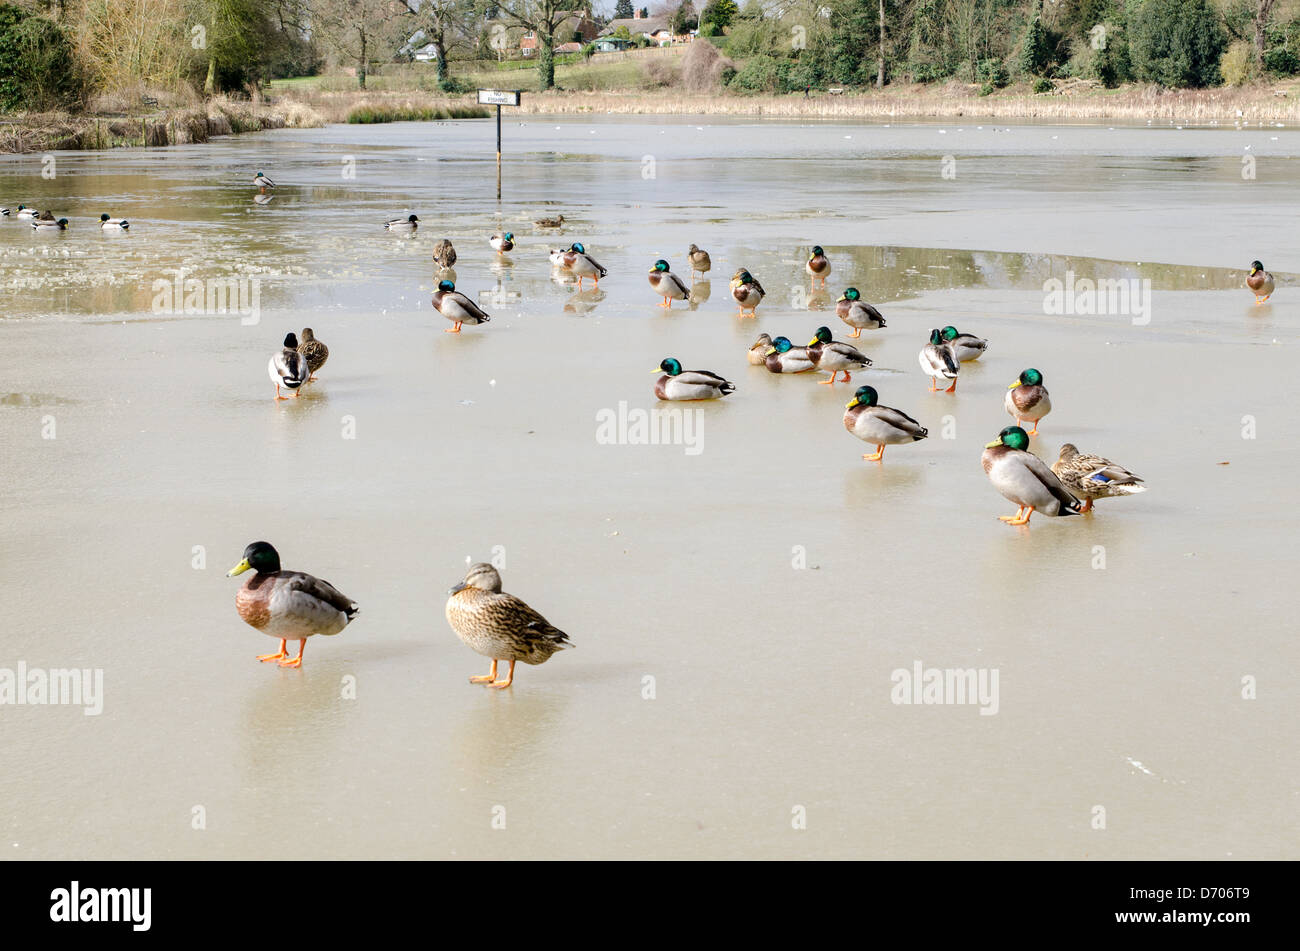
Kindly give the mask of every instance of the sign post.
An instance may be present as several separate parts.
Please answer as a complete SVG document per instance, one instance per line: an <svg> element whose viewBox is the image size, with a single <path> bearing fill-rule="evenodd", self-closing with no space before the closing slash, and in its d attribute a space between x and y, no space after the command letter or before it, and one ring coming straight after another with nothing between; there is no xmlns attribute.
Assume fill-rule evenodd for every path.
<svg viewBox="0 0 1300 951"><path fill-rule="evenodd" d="M501 109L503 105L520 106L521 90L500 90L478 89L478 104L496 105L496 133L497 143L496 148L497 200L501 199L501 159L502 155L501 136Z"/></svg>

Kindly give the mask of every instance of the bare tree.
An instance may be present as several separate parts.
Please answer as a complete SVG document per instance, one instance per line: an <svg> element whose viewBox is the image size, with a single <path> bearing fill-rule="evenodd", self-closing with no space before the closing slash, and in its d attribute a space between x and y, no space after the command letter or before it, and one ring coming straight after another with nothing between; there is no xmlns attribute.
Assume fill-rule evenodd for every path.
<svg viewBox="0 0 1300 951"><path fill-rule="evenodd" d="M344 61L355 63L359 88L364 89L370 62L390 58L400 43L404 29L412 27L412 10L400 0L311 0L312 31Z"/></svg>
<svg viewBox="0 0 1300 951"><path fill-rule="evenodd" d="M533 31L538 40L538 69L540 90L545 91L554 87L554 51L556 34L562 24L577 12L580 16L587 9L585 0L503 0L499 8L500 14L529 30Z"/></svg>
<svg viewBox="0 0 1300 951"><path fill-rule="evenodd" d="M1265 40L1265 33L1271 19L1276 0L1257 0L1256 13L1254 20L1254 41L1255 53L1258 65L1262 70Z"/></svg>

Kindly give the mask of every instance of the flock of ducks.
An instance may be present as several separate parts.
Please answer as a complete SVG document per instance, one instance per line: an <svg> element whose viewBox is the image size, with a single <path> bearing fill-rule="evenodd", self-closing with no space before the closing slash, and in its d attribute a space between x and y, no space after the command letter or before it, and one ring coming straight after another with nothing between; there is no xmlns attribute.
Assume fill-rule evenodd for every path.
<svg viewBox="0 0 1300 951"><path fill-rule="evenodd" d="M13 217L19 220L29 221L34 230L62 231L67 229L69 222L67 218L56 218L50 210L40 211L21 204L15 209L5 207L0 209L0 217ZM106 213L100 215L99 224L103 231L127 231L130 226L127 220L113 217Z"/></svg>

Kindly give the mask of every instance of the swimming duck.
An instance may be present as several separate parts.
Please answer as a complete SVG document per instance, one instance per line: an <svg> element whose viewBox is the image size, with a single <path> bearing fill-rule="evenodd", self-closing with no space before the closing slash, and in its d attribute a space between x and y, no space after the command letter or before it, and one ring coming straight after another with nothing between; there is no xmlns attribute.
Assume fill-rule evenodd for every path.
<svg viewBox="0 0 1300 951"><path fill-rule="evenodd" d="M702 276L711 269L711 259L707 251L699 248L693 242L688 249L688 261L691 267L692 277L694 281L695 273L699 273Z"/></svg>
<svg viewBox="0 0 1300 951"><path fill-rule="evenodd" d="M432 297L432 305L442 316L454 322L454 326L443 331L447 333L460 333L462 324L477 325L490 321L490 317L463 293L456 291L454 282L442 279Z"/></svg>
<svg viewBox="0 0 1300 951"><path fill-rule="evenodd" d="M916 420L899 410L878 405L878 392L871 386L860 386L847 404L843 420L846 429L856 437L876 446L875 454L864 454L863 459L870 461L882 461L884 448L888 445L909 443L926 438L929 431Z"/></svg>
<svg viewBox="0 0 1300 951"><path fill-rule="evenodd" d="M1015 418L1018 424L1025 420L1033 421L1034 427L1028 431L1028 435L1036 435L1038 422L1050 412L1052 407L1048 392L1042 384L1043 380L1042 374L1036 369L1030 368L1023 371L1015 382L1009 385L1004 404L1006 411Z"/></svg>
<svg viewBox="0 0 1300 951"><path fill-rule="evenodd" d="M66 230L68 223L67 218L62 218L55 220L52 216L48 218L38 217L32 220L32 225L34 229L41 230Z"/></svg>
<svg viewBox="0 0 1300 951"><path fill-rule="evenodd" d="M310 371L307 358L298 351L298 342L296 337L291 331L284 339L282 349L272 356L268 364L268 374L276 387L276 400L288 398L280 396L280 387L282 386L292 391L297 399L299 390L309 379Z"/></svg>
<svg viewBox="0 0 1300 951"><path fill-rule="evenodd" d="M879 329L886 326L885 320L876 308L862 300L858 289L849 286L836 302L836 313L845 323L855 330L849 335L855 338L860 337L862 329Z"/></svg>
<svg viewBox="0 0 1300 951"><path fill-rule="evenodd" d="M124 231L129 229L129 222L124 219L111 218L106 212L100 215L101 228L104 230L117 230Z"/></svg>
<svg viewBox="0 0 1300 951"><path fill-rule="evenodd" d="M690 291L682 281L676 275L671 272L667 261L661 259L656 261L653 267L648 273L649 284L656 293L663 298L662 307L671 308L671 300L684 300L689 297Z"/></svg>
<svg viewBox="0 0 1300 951"><path fill-rule="evenodd" d="M581 290L584 278L591 278L597 287L599 278L606 276L607 270L586 253L584 245L580 243L573 243L568 250L561 253L560 258L560 267L578 277L579 290Z"/></svg>
<svg viewBox="0 0 1300 951"><path fill-rule="evenodd" d="M825 286L826 280L831 271L831 263L825 255L822 246L813 246L810 258L806 261L805 269L813 280L820 279L822 286Z"/></svg>
<svg viewBox="0 0 1300 951"><path fill-rule="evenodd" d="M982 465L992 484L1004 497L1018 505L1016 516L999 516L999 519L1014 525L1027 525L1032 514L1037 510L1048 516L1064 516L1077 514L1079 503L1057 476L1042 460L1028 450L1029 436L1020 426L1008 426L1001 431L997 439L987 444L982 455Z"/></svg>
<svg viewBox="0 0 1300 951"><path fill-rule="evenodd" d="M772 346L772 339L768 333L762 333L757 340L749 349L747 353L747 358L750 365L757 366L765 366L766 356Z"/></svg>
<svg viewBox="0 0 1300 951"><path fill-rule="evenodd" d="M979 338L972 334L958 332L954 326L946 326L941 332L944 342L948 344L959 362L967 362L976 360L983 355L987 348L987 340Z"/></svg>
<svg viewBox="0 0 1300 951"><path fill-rule="evenodd" d="M765 291L759 282L744 268L737 270L730 282L730 287L732 294L738 305L737 316L745 317L747 309L750 317L756 316L755 310L765 295Z"/></svg>
<svg viewBox="0 0 1300 951"><path fill-rule="evenodd" d="M1083 501L1081 512L1089 512L1095 499L1135 494L1148 490L1141 477L1103 457L1080 453L1074 444L1067 443L1061 448L1058 460L1050 467L1070 492Z"/></svg>
<svg viewBox="0 0 1300 951"><path fill-rule="evenodd" d="M1275 288L1275 281L1271 273L1266 271L1260 261L1256 260L1252 264L1247 280L1247 285L1256 294L1256 305L1262 304L1270 298Z"/></svg>
<svg viewBox="0 0 1300 951"><path fill-rule="evenodd" d="M397 232L412 232L418 229L418 223L420 219L415 214L411 214L406 218L395 218L386 221L384 226L386 230Z"/></svg>
<svg viewBox="0 0 1300 951"><path fill-rule="evenodd" d="M463 582L451 588L445 610L448 622L459 638L474 651L492 660L488 675L469 677L470 682L501 689L511 686L516 662L520 661L532 665L542 664L558 651L574 646L566 634L552 625L537 612L517 597L503 593L500 575L491 564L479 563L471 566ZM497 666L499 661L509 661L509 671L504 679L498 679Z"/></svg>
<svg viewBox="0 0 1300 951"><path fill-rule="evenodd" d="M450 240L444 238L439 240L434 247L432 256L434 262L444 269L448 269L453 267L457 259L457 254Z"/></svg>
<svg viewBox="0 0 1300 951"><path fill-rule="evenodd" d="M534 220L534 226L541 228L548 228L553 229L562 227L566 218L562 215L552 217L544 217Z"/></svg>
<svg viewBox="0 0 1300 951"><path fill-rule="evenodd" d="M490 247L499 254L503 254L513 250L514 246L513 233L509 232L502 233L498 232L490 237Z"/></svg>
<svg viewBox="0 0 1300 951"><path fill-rule="evenodd" d="M798 373L813 369L814 363L807 347L794 347L787 337L781 336L774 339L765 356L765 366L771 373Z"/></svg>
<svg viewBox="0 0 1300 951"><path fill-rule="evenodd" d="M944 392L951 393L955 392L959 367L959 363L951 348L943 340L939 329L932 329L928 344L919 352L919 362L922 369L931 379L930 393L939 390L936 384L938 376L951 380L951 384Z"/></svg>
<svg viewBox="0 0 1300 951"><path fill-rule="evenodd" d="M38 213L37 209L23 205L19 205L16 211L16 217L22 220L30 220L36 217Z"/></svg>
<svg viewBox="0 0 1300 951"><path fill-rule="evenodd" d="M233 577L250 570L255 571L239 589L236 599L237 612L243 621L267 635L280 640L278 653L257 656L260 662L278 662L279 667L300 668L307 638L317 634L331 636L340 633L358 613L357 605L329 583L304 572L282 570L278 553L268 542L258 541L246 546L242 559L226 576ZM289 639L299 640L298 656L290 659L285 647Z"/></svg>
<svg viewBox="0 0 1300 951"><path fill-rule="evenodd" d="M253 180L253 184L258 186L262 190L276 187L275 183L268 178L260 171L258 171Z"/></svg>
<svg viewBox="0 0 1300 951"><path fill-rule="evenodd" d="M301 341L297 349L300 354L306 358L308 364L309 376L308 382L314 381L316 372L325 364L329 355L329 348L322 342L315 338L313 330L309 328L303 328L301 336Z"/></svg>
<svg viewBox="0 0 1300 951"><path fill-rule="evenodd" d="M834 384L839 370L845 372L845 382L851 381L850 370L861 369L871 366L872 361L851 345L833 341L832 334L828 327L823 326L818 328L813 339L809 343L807 351L816 369L831 372L831 379L818 382L822 384Z"/></svg>
<svg viewBox="0 0 1300 951"><path fill-rule="evenodd" d="M666 358L654 372L663 372L654 385L654 393L658 399L669 401L691 401L719 399L735 391L734 384L710 371L684 371L676 358Z"/></svg>

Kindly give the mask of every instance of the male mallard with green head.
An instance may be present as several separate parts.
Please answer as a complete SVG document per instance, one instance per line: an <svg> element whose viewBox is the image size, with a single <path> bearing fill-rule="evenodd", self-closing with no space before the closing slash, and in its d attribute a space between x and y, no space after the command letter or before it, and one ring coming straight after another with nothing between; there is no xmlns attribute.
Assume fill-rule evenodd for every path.
<svg viewBox="0 0 1300 951"><path fill-rule="evenodd" d="M1270 298L1275 288L1275 281L1271 273L1265 270L1261 262L1257 260L1252 262L1246 285L1256 294L1256 305L1262 304Z"/></svg>
<svg viewBox="0 0 1300 951"><path fill-rule="evenodd" d="M901 444L918 441L927 437L929 431L916 420L899 410L879 405L877 392L872 386L860 386L847 405L843 420L846 429L857 438L876 446L875 454L864 454L863 459L870 461L882 461L884 448L888 445Z"/></svg>
<svg viewBox="0 0 1300 951"><path fill-rule="evenodd" d="M591 278L597 288L600 277L606 277L607 271L586 252L583 244L575 242L571 244L570 248L559 255L559 266L577 277L580 292L585 278Z"/></svg>
<svg viewBox="0 0 1300 951"><path fill-rule="evenodd" d="M941 377L952 381L950 386L942 392L951 393L955 392L959 368L959 363L951 348L943 341L941 333L938 329L932 329L928 344L919 352L919 362L922 369L931 379L930 393L938 391L937 378Z"/></svg>
<svg viewBox="0 0 1300 951"><path fill-rule="evenodd" d="M443 331L447 333L459 333L463 323L473 326L488 322L491 317L463 293L456 291L455 284L449 280L441 280L432 298L432 304L435 310L447 319L453 321L454 326Z"/></svg>
<svg viewBox="0 0 1300 951"><path fill-rule="evenodd" d="M737 270L730 282L731 293L738 305L737 317L756 316L755 310L765 295L765 291L757 279L753 277L748 270L742 268Z"/></svg>
<svg viewBox="0 0 1300 951"><path fill-rule="evenodd" d="M1080 453L1074 444L1067 443L1061 448L1058 460L1051 467L1053 471L1072 494L1083 501L1081 512L1089 512L1095 499L1136 494L1147 490L1141 477L1103 457L1097 455Z"/></svg>
<svg viewBox="0 0 1300 951"><path fill-rule="evenodd" d="M385 229L394 232L413 232L417 230L420 219L415 214L411 214L406 218L396 218L387 220L384 225Z"/></svg>
<svg viewBox="0 0 1300 951"><path fill-rule="evenodd" d="M1028 435L1037 435L1037 423L1050 412L1052 407L1050 397L1043 383L1043 377L1039 370L1029 367L1021 373L1016 381L1009 385L1004 404L1006 411L1015 418L1018 426L1022 421L1028 420L1034 422L1034 427L1028 431Z"/></svg>
<svg viewBox="0 0 1300 951"><path fill-rule="evenodd" d="M322 342L315 337L312 328L303 328L298 351L307 361L310 376L308 382L316 380L315 374L327 361L329 354L329 348Z"/></svg>
<svg viewBox="0 0 1300 951"><path fill-rule="evenodd" d="M67 229L68 219L64 218L54 219L53 216L46 212L32 220L32 227L38 231L61 231ZM49 215L49 217L44 217L44 215Z"/></svg>
<svg viewBox="0 0 1300 951"><path fill-rule="evenodd" d="M826 280L831 271L831 264L821 246L814 246L805 268L813 281L820 280L822 287L826 285Z"/></svg>
<svg viewBox="0 0 1300 951"><path fill-rule="evenodd" d="M125 231L129 229L129 223L126 219L112 218L106 213L102 213L100 217L101 228L106 231Z"/></svg>
<svg viewBox="0 0 1300 951"><path fill-rule="evenodd" d="M490 241L490 245L495 252L499 254L504 254L514 249L514 237L512 232L499 232L491 236Z"/></svg>
<svg viewBox="0 0 1300 951"><path fill-rule="evenodd" d="M329 583L304 572L281 570L279 554L268 542L258 541L247 546L239 563L227 573L230 578L250 570L254 571L237 592L236 605L241 620L265 634L280 640L278 653L257 656L260 662L277 662L282 667L300 668L307 638L316 634L331 636L340 633L358 613L358 606ZM289 639L299 640L298 656L290 659L285 647Z"/></svg>
<svg viewBox="0 0 1300 951"><path fill-rule="evenodd" d="M982 455L982 465L992 484L1004 497L1018 505L1018 512L1013 516L999 516L999 519L1014 525L1027 525L1032 514L1037 510L1048 516L1064 516L1077 514L1079 502L1045 463L1028 450L1029 436L1020 426L1008 426L1001 431L997 439L987 444Z"/></svg>
<svg viewBox="0 0 1300 951"><path fill-rule="evenodd" d="M686 286L675 274L671 273L669 263L662 259L658 259L648 273L648 281L655 293L663 298L660 307L671 308L671 300L686 300L689 296L689 290Z"/></svg>
<svg viewBox="0 0 1300 951"><path fill-rule="evenodd" d="M879 329L886 326L885 320L876 308L862 300L858 289L849 286L836 302L836 312L838 317L855 330L849 335L855 338L860 337L862 329Z"/></svg>
<svg viewBox="0 0 1300 951"><path fill-rule="evenodd" d="M735 384L710 371L684 371L678 359L669 357L662 361L659 367L651 372L661 373L654 386L655 397L665 401L691 401L719 399L735 391Z"/></svg>
<svg viewBox="0 0 1300 951"><path fill-rule="evenodd" d="M951 349L958 362L967 362L975 360L984 354L987 348L987 340L979 338L972 334L958 332L954 326L946 326L941 332L942 339Z"/></svg>
<svg viewBox="0 0 1300 951"><path fill-rule="evenodd" d="M294 398L298 398L300 388L308 381L310 374L307 358L298 351L298 342L296 337L291 331L284 339L282 349L272 356L268 364L268 375L276 387L276 400L289 398L280 396L280 388L285 387L294 393Z"/></svg>
<svg viewBox="0 0 1300 951"><path fill-rule="evenodd" d="M516 661L539 666L560 650L574 646L566 634L517 597L503 593L500 575L491 564L481 563L471 566L463 582L450 589L445 611L448 622L459 638L474 651L492 660L487 676L472 676L469 681L500 689L512 686ZM509 661L509 670L504 680L497 679L498 661Z"/></svg>
<svg viewBox="0 0 1300 951"><path fill-rule="evenodd" d="M824 326L818 328L813 339L809 343L807 350L815 369L832 372L829 380L819 381L819 384L835 384L839 370L845 373L845 382L851 382L850 370L863 369L872 365L872 361L850 344L834 341L830 329Z"/></svg>
<svg viewBox="0 0 1300 951"><path fill-rule="evenodd" d="M276 184L268 178L259 170L253 180L253 184L259 187L259 191L265 191L266 188L275 188Z"/></svg>
<svg viewBox="0 0 1300 951"><path fill-rule="evenodd" d="M774 339L765 356L765 365L770 373L799 373L813 369L814 363L807 347L795 347L787 337L779 336Z"/></svg>
<svg viewBox="0 0 1300 951"><path fill-rule="evenodd" d="M21 220L30 220L36 218L39 212L34 208L20 204L17 208L16 217Z"/></svg>
<svg viewBox="0 0 1300 951"><path fill-rule="evenodd" d="M688 261L691 267L692 277L694 279L697 273L702 276L711 269L711 259L709 253L692 243L688 250Z"/></svg>

